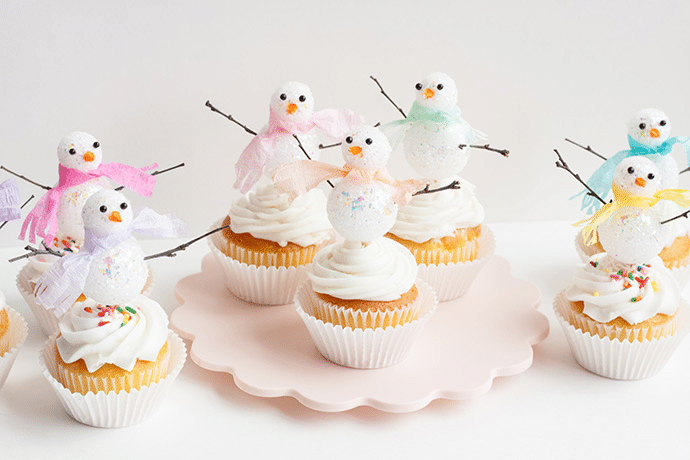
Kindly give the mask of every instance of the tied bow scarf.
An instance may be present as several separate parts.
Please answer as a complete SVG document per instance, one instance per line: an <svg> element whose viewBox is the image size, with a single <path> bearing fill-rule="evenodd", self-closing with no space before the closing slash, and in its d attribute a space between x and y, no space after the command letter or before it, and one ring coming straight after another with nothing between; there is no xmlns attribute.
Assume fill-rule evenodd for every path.
<svg viewBox="0 0 690 460"><path fill-rule="evenodd" d="M604 164L597 169L587 181L587 185L597 194L603 199L608 195L617 165L626 158L634 156L647 155L655 155L664 156L669 154L675 144L682 144L686 153L688 166L690 166L690 138L674 137L668 139L657 147L652 147L641 144L628 135L628 140L630 149L621 151L606 160ZM581 209L586 210L589 215L597 210L602 204L594 197L586 194L583 198ZM574 196L573 198L586 192L584 191Z"/></svg>
<svg viewBox="0 0 690 460"><path fill-rule="evenodd" d="M48 310L53 309L56 317L61 317L79 297L83 293L91 262L99 255L126 241L131 237L132 233L136 233L163 238L175 238L183 236L186 232L186 228L183 222L173 215L160 215L148 208L142 208L127 229L118 232L105 235L99 235L89 228L85 228L85 241L80 251L63 256L50 267L39 280L34 291L38 303Z"/></svg>
<svg viewBox="0 0 690 460"><path fill-rule="evenodd" d="M267 129L257 134L242 152L235 166L235 170L237 178L234 187L243 193L247 193L262 176L265 166L273 155L274 144L277 138L282 135L305 134L315 127L322 130L330 137L336 139L341 138L355 126L363 124L365 119L348 109L337 110L333 109L326 109L314 113L306 122L293 122L281 118L278 114L271 110Z"/></svg>
<svg viewBox="0 0 690 460"><path fill-rule="evenodd" d="M19 219L21 216L19 205L20 197L19 189L16 182L12 179L8 179L0 184L0 222L5 221L9 221Z"/></svg>
<svg viewBox="0 0 690 460"><path fill-rule="evenodd" d="M293 198L314 188L323 181L332 178L344 178L363 183L377 182L393 200L396 204L401 205L407 204L415 192L423 188L425 182L412 179L403 181L399 181L390 176L386 169L382 168L376 171L369 171L348 166L341 168L325 163L314 161L301 160L279 166L274 172L273 177L274 184L280 192L289 194Z"/></svg>
<svg viewBox="0 0 690 460"><path fill-rule="evenodd" d="M27 228L29 232L29 242L35 243L37 234L50 244L58 231L57 212L60 198L67 189L100 177L106 177L123 186L145 197L151 196L156 181L155 177L144 172L157 167L157 163L143 168L137 168L119 163L101 164L95 171L85 172L59 165L59 179L58 186L50 190L40 199L24 221L21 229L19 239L25 240Z"/></svg>
<svg viewBox="0 0 690 460"><path fill-rule="evenodd" d="M671 201L685 208L690 207L690 191L678 189L669 189L658 191L651 197L643 197L629 194L623 190L614 183L612 189L614 197L614 201L606 204L591 217L578 222L572 225L578 226L584 224L588 224L581 230L586 245L596 244L598 240L597 230L598 226L608 219L617 210L624 207L651 208L661 200L666 200Z"/></svg>
<svg viewBox="0 0 690 460"><path fill-rule="evenodd" d="M472 144L479 140L483 140L487 138L486 134L478 130L473 129L461 116L461 111L459 107L454 107L451 111L447 112L428 108L415 101L412 106L407 118L392 121L381 126L381 130L386 134L389 139L392 148L395 149L402 140L407 130L411 127L412 123L426 121L446 125L456 123L460 123L463 127L468 144Z"/></svg>

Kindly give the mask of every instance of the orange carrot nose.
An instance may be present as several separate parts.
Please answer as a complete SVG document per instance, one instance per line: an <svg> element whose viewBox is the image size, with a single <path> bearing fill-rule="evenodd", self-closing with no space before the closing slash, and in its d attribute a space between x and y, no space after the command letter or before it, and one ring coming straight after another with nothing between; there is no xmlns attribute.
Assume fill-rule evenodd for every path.
<svg viewBox="0 0 690 460"><path fill-rule="evenodd" d="M83 157L84 161L89 162L91 162L95 160L95 156L91 151L87 151L84 155Z"/></svg>
<svg viewBox="0 0 690 460"><path fill-rule="evenodd" d="M660 133L658 129L654 128L650 130L650 136L654 138L656 138L660 137Z"/></svg>
<svg viewBox="0 0 690 460"><path fill-rule="evenodd" d="M434 91L429 88L426 88L423 93L424 97L427 99L433 98L435 94Z"/></svg>
<svg viewBox="0 0 690 460"><path fill-rule="evenodd" d="M113 211L108 217L109 220L113 222L121 222L122 220L120 213L117 211Z"/></svg>
<svg viewBox="0 0 690 460"><path fill-rule="evenodd" d="M646 186L646 182L644 178L640 177L637 177L634 182L636 186L644 187Z"/></svg>
<svg viewBox="0 0 690 460"><path fill-rule="evenodd" d="M360 155L361 157L362 153L362 148L359 146L353 146L348 149L348 150L351 154L355 156Z"/></svg>
<svg viewBox="0 0 690 460"><path fill-rule="evenodd" d="M298 110L298 106L296 104L292 103L289 103L287 107L287 113L291 115L292 114L293 114Z"/></svg>

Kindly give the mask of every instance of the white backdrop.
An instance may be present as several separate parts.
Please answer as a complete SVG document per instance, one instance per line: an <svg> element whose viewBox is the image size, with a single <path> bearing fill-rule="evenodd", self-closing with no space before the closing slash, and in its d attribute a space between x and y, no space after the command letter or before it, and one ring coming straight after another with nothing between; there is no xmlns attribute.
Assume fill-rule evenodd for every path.
<svg viewBox="0 0 690 460"><path fill-rule="evenodd" d="M161 212L174 212L188 222L194 234L203 231L226 211L235 196L233 164L250 136L203 106L207 99L257 130L267 121L269 96L282 81L296 80L310 84L318 108L351 107L372 123L396 118L397 112L380 94L368 75L376 75L392 97L407 111L413 101L414 84L427 73L441 69L455 78L460 94L459 103L469 124L489 134L492 145L511 149L510 160L489 152L475 151L463 175L475 183L489 221L580 219L578 205L566 199L580 189L564 172L553 168L555 147L586 178L601 161L563 141L564 136L588 144L607 156L627 147L625 122L636 110L653 105L667 112L674 125L673 135L690 135L687 85L690 80L689 2L580 0L575 2L535 0L528 2L489 1L473 2L362 1L333 4L323 1L225 2L47 2L4 0L0 6L0 163L48 185L57 180L56 146L70 130L92 132L102 143L105 159L140 166L156 161L163 167L185 161L187 168L161 177L153 198L145 203ZM400 152L391 159L390 170L399 177L412 174ZM17 221L0 233L0 246L17 245ZM341 164L339 151L333 150L323 158ZM32 185L21 183L23 196L37 191ZM676 149L673 154L684 164L684 155ZM690 173L681 184L690 184Z"/></svg>

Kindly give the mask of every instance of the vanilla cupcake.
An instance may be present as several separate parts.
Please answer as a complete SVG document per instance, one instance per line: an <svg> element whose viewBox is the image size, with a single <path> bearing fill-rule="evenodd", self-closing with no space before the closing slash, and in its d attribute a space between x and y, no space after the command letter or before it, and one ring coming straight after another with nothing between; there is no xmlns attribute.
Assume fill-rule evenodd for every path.
<svg viewBox="0 0 690 460"><path fill-rule="evenodd" d="M137 295L128 302L115 306L103 305L89 298L77 302L65 313L59 323L59 334L47 340L42 357L44 372L69 414L82 423L105 427L127 426L140 421L149 416L158 405L162 395L182 367L186 354L182 341L173 333L168 330L168 319L165 312L158 303L142 295Z"/></svg>
<svg viewBox="0 0 690 460"><path fill-rule="evenodd" d="M25 340L28 334L28 330L27 325L23 318L15 311L7 306L4 294L0 291L0 388L2 387L16 358L19 349Z"/></svg>
<svg viewBox="0 0 690 460"><path fill-rule="evenodd" d="M294 295L297 285L306 280L306 266L311 263L316 252L334 240L334 234L326 214L326 200L321 190L313 190L299 196L291 202L288 194L279 192L274 185L270 184L249 192L233 204L222 224L231 226L212 236L210 240L211 249L223 268L228 289L237 296L250 302L273 305L289 303Z"/></svg>
<svg viewBox="0 0 690 460"><path fill-rule="evenodd" d="M681 298L677 282L659 258L654 258L650 264L633 265L622 263L603 253L592 258L585 266L578 270L573 284L556 298L554 305L555 311L578 363L587 370L606 377L626 380L646 378L655 374L663 367L690 327L687 305Z"/></svg>
<svg viewBox="0 0 690 460"><path fill-rule="evenodd" d="M429 188L433 189L446 185L454 180L459 182L461 188L414 196L410 202L399 208L397 218L394 225L386 236L403 245L411 251L419 267L419 275L435 289L440 301L451 300L464 294L471 284L482 265L493 252L495 245L492 234L482 223L484 219L484 210L474 194L474 185L458 177L452 177L447 179L431 181Z"/></svg>

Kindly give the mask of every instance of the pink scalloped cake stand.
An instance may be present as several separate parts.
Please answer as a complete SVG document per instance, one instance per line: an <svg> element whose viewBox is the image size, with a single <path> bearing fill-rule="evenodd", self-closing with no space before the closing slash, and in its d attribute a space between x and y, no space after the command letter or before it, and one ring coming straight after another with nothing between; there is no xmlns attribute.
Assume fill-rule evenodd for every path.
<svg viewBox="0 0 690 460"><path fill-rule="evenodd" d="M234 297L225 287L222 269L209 253L203 259L201 272L184 278L176 284L176 294L181 304L171 315L171 325L181 336L192 341L190 356L195 363L207 370L231 373L237 386L247 393L262 397L292 396L311 409L330 412L343 411L360 406L370 406L386 412L410 412L423 408L433 400L441 398L456 400L470 399L485 393L490 389L494 378L518 374L530 368L533 357L532 345L546 339L549 329L548 319L536 309L540 302L540 293L534 285L511 276L509 263L501 257L492 256L466 294L459 299L442 303L427 324L404 361L388 368L369 370L351 369L334 364L321 356L292 304L280 306L257 306Z"/></svg>

